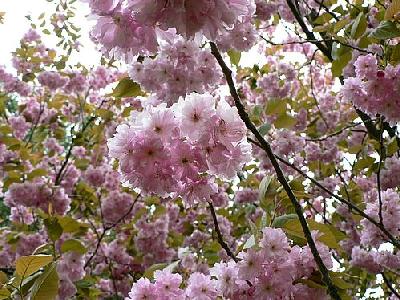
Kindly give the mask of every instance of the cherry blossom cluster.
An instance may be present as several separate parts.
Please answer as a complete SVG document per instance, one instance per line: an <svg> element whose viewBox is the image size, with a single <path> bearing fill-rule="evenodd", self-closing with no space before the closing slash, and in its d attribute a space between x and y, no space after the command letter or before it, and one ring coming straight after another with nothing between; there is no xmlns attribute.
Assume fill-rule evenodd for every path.
<svg viewBox="0 0 400 300"><path fill-rule="evenodd" d="M62 215L66 213L69 208L70 200L67 194L65 193L63 188L56 187L52 189L42 183L25 182L23 183L13 183L8 190L5 196L5 204L11 207L17 207L19 206L40 208L46 211L50 210L49 205L51 205L53 210Z"/></svg>
<svg viewBox="0 0 400 300"><path fill-rule="evenodd" d="M389 65L383 70L379 68L377 60L373 54L367 54L369 55L359 56L355 62L355 67L356 77L347 78L341 91L343 97L347 100L352 101L355 106L373 116L379 114L383 116L391 123L395 123L399 121L400 112L399 87L399 66L395 66Z"/></svg>
<svg viewBox="0 0 400 300"><path fill-rule="evenodd" d="M212 177L206 175L215 175L227 178L233 178L243 165L250 160L250 146L246 139L246 129L236 110L223 100L216 101L210 94L189 94L186 99L180 99L178 103L169 108L162 104L155 107L149 106L143 111L131 115L131 124L124 124L117 127L117 133L108 142L110 156L119 160L120 170L124 179L144 192L158 194L163 196L174 195L182 196L187 203L209 200L211 195L217 192L215 184Z"/></svg>
<svg viewBox="0 0 400 300"><path fill-rule="evenodd" d="M278 61L276 58L272 57L268 59L269 68L270 68L269 72L263 75L258 81L258 86L263 89L262 102L272 99L282 99L286 97L293 97L298 91L300 86L300 82L296 79L296 73L292 66L288 64Z"/></svg>
<svg viewBox="0 0 400 300"><path fill-rule="evenodd" d="M379 222L381 214L383 224L388 232L396 238L400 237L400 226L399 222L400 212L400 198L398 193L392 189L387 189L389 190L379 192L377 190L373 190L368 193L364 197L367 203L365 213L371 217L376 221ZM361 244L377 247L381 244L384 237L382 232L368 220L362 220L363 230L360 238L361 240Z"/></svg>
<svg viewBox="0 0 400 300"><path fill-rule="evenodd" d="M74 283L84 277L86 273L84 269L85 260L85 256L75 251L64 253L57 265L57 272L60 278L60 285L58 295L59 300L64 300L68 299L76 294L77 290Z"/></svg>
<svg viewBox="0 0 400 300"><path fill-rule="evenodd" d="M222 51L226 51L231 49L235 49L239 51L245 51L250 50L252 46L256 43L258 35L257 31L252 23L252 19L255 13L256 7L254 1L249 1L246 15L242 16L243 17L237 19L232 28L228 28L224 31L217 37L216 41L219 47Z"/></svg>
<svg viewBox="0 0 400 300"><path fill-rule="evenodd" d="M198 32L213 40L222 32L232 27L238 19L251 14L249 10L253 6L251 0L230 0L194 1L190 0L180 1L156 1L152 3L142 0L91 1L90 6L98 21L92 31L92 37L95 42L101 45L103 52L111 57L129 59L138 54L154 54L157 50L158 43L157 38L157 33L172 28L176 29L177 33L188 38L194 37Z"/></svg>
<svg viewBox="0 0 400 300"><path fill-rule="evenodd" d="M346 251L351 255L351 264L358 267L364 268L372 273L379 273L386 270L397 270L400 266L400 254L380 247L387 241L387 236L368 220L361 219L362 231L357 225L347 207L343 205L337 208L337 212L347 220L340 223L340 229L345 232L348 238L340 242ZM379 222L381 214L383 224L390 234L395 238L399 237L400 228L398 220L399 220L400 212L398 208L400 204L400 199L398 193L391 189L381 192L380 198L376 189L371 188L364 196L367 206L364 212L374 219L375 221ZM382 204L380 209L379 200Z"/></svg>
<svg viewBox="0 0 400 300"><path fill-rule="evenodd" d="M308 246L301 247L297 246L291 247L284 232L280 229L265 228L257 248L250 248L238 254L241 260L237 263L232 261L216 263L207 273L197 272L192 273L185 284L185 289L181 288L183 280L182 275L173 273L167 269L155 272L153 282L146 278L139 279L133 286L128 298L132 300L145 299L216 299L220 297L227 299L287 299L291 298L300 299L308 298L315 299L329 299L323 289L313 289L303 284L297 282L301 279L308 279L316 268L316 264ZM332 267L331 257L327 247L317 241L318 249L326 265Z"/></svg>
<svg viewBox="0 0 400 300"><path fill-rule="evenodd" d="M193 92L202 93L216 87L220 80L221 74L214 58L208 49L200 49L198 44L194 41L186 40L172 32L166 32L163 36L164 39L160 46L156 59L145 58L143 62L132 62L129 74L132 79L137 82L147 91L154 93L158 99L167 101L170 105L180 97Z"/></svg>

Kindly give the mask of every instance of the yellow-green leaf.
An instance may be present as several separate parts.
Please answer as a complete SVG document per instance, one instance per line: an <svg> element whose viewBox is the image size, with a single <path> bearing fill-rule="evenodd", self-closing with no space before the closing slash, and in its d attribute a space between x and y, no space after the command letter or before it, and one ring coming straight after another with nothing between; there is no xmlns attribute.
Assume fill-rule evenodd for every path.
<svg viewBox="0 0 400 300"><path fill-rule="evenodd" d="M82 228L84 228L88 227L88 224L78 222L78 221L69 216L58 216L58 222L61 226L63 230L63 232L69 233L78 231Z"/></svg>
<svg viewBox="0 0 400 300"><path fill-rule="evenodd" d="M51 262L54 258L50 255L36 255L34 256L22 256L17 259L16 264L16 273L21 276L26 277L34 273Z"/></svg>
<svg viewBox="0 0 400 300"><path fill-rule="evenodd" d="M56 263L53 263L49 265L41 275L35 282L32 288L31 296L31 300L50 300L55 299L58 293L59 282L59 278L56 269Z"/></svg>
<svg viewBox="0 0 400 300"><path fill-rule="evenodd" d="M275 128L289 128L293 127L296 123L297 122L296 118L293 117L285 113L281 115L274 121Z"/></svg>
<svg viewBox="0 0 400 300"><path fill-rule="evenodd" d="M34 170L27 175L27 179L30 181L35 178L38 177L42 176L46 176L47 174L47 170L43 169L36 169Z"/></svg>
<svg viewBox="0 0 400 300"><path fill-rule="evenodd" d="M393 0L391 4L388 7L385 12L384 20L390 20L398 18L398 15L400 11L400 0Z"/></svg>
<svg viewBox="0 0 400 300"><path fill-rule="evenodd" d="M227 53L230 59L231 64L236 65L234 66L238 66L241 58L241 52L234 50L228 50Z"/></svg>
<svg viewBox="0 0 400 300"><path fill-rule="evenodd" d="M0 289L0 300L4 299L8 299L9 298L11 294L9 290L6 288L4 287Z"/></svg>
<svg viewBox="0 0 400 300"><path fill-rule="evenodd" d="M61 252L65 253L66 252L73 251L77 252L81 254L85 254L87 250L86 249L79 240L73 239L69 239L64 242L61 247Z"/></svg>
<svg viewBox="0 0 400 300"><path fill-rule="evenodd" d="M138 96L143 95L139 84L133 81L128 77L126 77L119 81L119 82L117 86L110 95L111 96L119 98L126 97L134 97Z"/></svg>

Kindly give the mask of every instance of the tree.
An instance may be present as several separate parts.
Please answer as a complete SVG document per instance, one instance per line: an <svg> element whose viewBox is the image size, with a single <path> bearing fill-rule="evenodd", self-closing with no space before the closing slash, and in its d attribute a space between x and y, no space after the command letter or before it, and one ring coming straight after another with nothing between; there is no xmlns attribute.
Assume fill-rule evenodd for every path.
<svg viewBox="0 0 400 300"><path fill-rule="evenodd" d="M397 46L399 2L377 3L322 1L201 0L194 1L90 0L89 4L95 23L90 36L103 54L100 67L69 64L69 55L78 50L80 30L72 21L76 4L61 0L51 18L50 25L60 41L54 51L42 43L36 24L22 39L13 60L17 76L2 68L0 72L0 167L4 176L0 252L1 282L0 299L205 299L306 299L399 298L400 202L396 172L400 170L398 122L400 118L398 50ZM43 13L40 27L43 34L51 34ZM245 65L249 54L256 58L254 66Z"/></svg>

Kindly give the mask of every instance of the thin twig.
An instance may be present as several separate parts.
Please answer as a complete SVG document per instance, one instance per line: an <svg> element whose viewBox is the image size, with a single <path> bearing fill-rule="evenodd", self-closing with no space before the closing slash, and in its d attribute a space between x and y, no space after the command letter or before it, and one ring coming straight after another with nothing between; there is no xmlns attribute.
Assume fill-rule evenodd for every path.
<svg viewBox="0 0 400 300"><path fill-rule="evenodd" d="M98 237L98 239L95 250L94 251L87 261L84 266L85 270L89 265L90 263L97 254L98 251L100 247L101 243L107 232L115 227L129 215L132 211L134 207L140 196L140 194L138 194L127 212L116 222L113 224L109 226L105 226L101 235L98 235L97 231L96 230L96 234Z"/></svg>
<svg viewBox="0 0 400 300"><path fill-rule="evenodd" d="M385 283L391 292L399 299L400 299L400 295L394 288L389 280L384 273L383 271L381 274Z"/></svg>
<svg viewBox="0 0 400 300"><path fill-rule="evenodd" d="M217 238L218 242L221 246L226 252L228 256L232 258L236 263L240 261L239 260L232 251L229 247L224 240L221 232L219 226L217 218L213 204L210 202L208 202L210 210L213 220L215 232L217 233Z"/></svg>
<svg viewBox="0 0 400 300"><path fill-rule="evenodd" d="M381 170L383 157L384 153L383 154L384 149L383 140L383 129L384 131L383 124L383 117L381 117L380 120L380 130L379 149L379 161L377 173L377 180L378 198L379 208L378 213L379 219L379 223L383 225L382 206L383 206L382 202L381 187Z"/></svg>

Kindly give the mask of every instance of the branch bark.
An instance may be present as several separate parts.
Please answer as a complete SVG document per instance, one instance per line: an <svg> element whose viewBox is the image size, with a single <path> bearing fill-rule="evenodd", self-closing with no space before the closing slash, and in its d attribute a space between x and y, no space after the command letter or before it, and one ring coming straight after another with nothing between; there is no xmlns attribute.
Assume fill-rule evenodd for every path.
<svg viewBox="0 0 400 300"><path fill-rule="evenodd" d="M219 228L219 224L217 218L213 204L210 202L208 202L211 213L213 220L215 232L217 233L217 238L218 242L221 246L226 252L228 256L232 258L236 263L240 261L239 260L231 250L224 240L221 232Z"/></svg>

